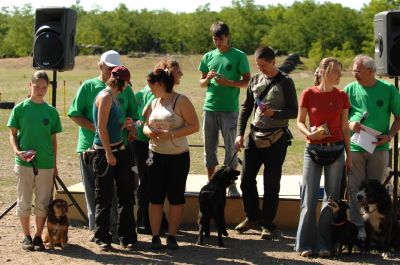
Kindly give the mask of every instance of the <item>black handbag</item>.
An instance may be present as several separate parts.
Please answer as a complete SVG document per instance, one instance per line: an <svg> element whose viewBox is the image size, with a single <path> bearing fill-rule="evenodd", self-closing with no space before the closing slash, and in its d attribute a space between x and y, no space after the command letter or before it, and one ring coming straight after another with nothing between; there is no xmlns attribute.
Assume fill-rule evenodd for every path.
<svg viewBox="0 0 400 265"><path fill-rule="evenodd" d="M308 144L306 148L307 151L313 161L318 164L322 166L327 166L331 164L337 160L343 152L344 148L344 144L337 145L330 147L320 145L312 144Z"/></svg>

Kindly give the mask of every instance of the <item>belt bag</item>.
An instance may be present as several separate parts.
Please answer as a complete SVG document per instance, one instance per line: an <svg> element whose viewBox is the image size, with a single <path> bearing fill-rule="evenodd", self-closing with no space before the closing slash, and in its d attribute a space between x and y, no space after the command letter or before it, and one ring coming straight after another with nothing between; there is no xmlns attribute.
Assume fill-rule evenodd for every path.
<svg viewBox="0 0 400 265"><path fill-rule="evenodd" d="M283 128L282 130L281 128L276 130L268 132L255 131L254 129L251 130L251 134L257 148L267 148L274 144L276 142L282 137L284 133Z"/></svg>
<svg viewBox="0 0 400 265"><path fill-rule="evenodd" d="M312 160L316 163L322 166L327 166L331 164L337 160L343 152L344 148L344 145L337 145L330 147L318 145L316 145L310 144L312 145L307 145L306 149Z"/></svg>

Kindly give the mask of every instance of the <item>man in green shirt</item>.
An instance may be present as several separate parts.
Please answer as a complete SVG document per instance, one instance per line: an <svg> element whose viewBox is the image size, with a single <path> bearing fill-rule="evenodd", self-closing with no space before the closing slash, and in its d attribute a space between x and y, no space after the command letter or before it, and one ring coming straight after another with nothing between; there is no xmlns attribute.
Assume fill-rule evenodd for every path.
<svg viewBox="0 0 400 265"><path fill-rule="evenodd" d="M360 206L356 196L362 182L368 179L376 179L383 183L385 179L387 167L389 163L389 143L400 127L400 100L398 91L393 85L383 80L377 80L375 77L376 66L374 61L371 57L364 55L358 55L353 62L353 73L356 80L345 87L344 90L349 96L351 107L349 114L349 126L353 133L358 133L363 129L362 124L380 132L381 134L377 136L376 147L372 154L368 152L354 142L351 142L352 173L349 177L350 203L350 216L352 221L358 226L359 230L358 236L360 240L365 240L365 234L363 218L360 213ZM395 117L393 123L390 125L390 117L392 113ZM367 117L361 121L363 116ZM369 115L362 115L367 112Z"/></svg>
<svg viewBox="0 0 400 265"><path fill-rule="evenodd" d="M92 165L87 165L84 160L84 152L92 146L95 132L93 120L93 103L97 94L106 87L106 81L110 78L112 69L117 66L121 66L120 55L115 51L111 50L102 54L98 63L100 71L100 75L96 77L83 82L78 91L72 103L68 112L68 116L79 126L79 134L77 148L79 154L82 179L85 191L89 223L89 228L94 231L95 225L95 175L93 171ZM128 117L134 120L138 120L137 109L137 105L134 94L130 86L118 95L118 100L121 106L123 116L120 122L125 124ZM111 216L110 221L111 226L110 231L117 236L116 228L117 220L117 208L116 201L114 196ZM128 130L124 129L123 134L124 142L126 146L128 142Z"/></svg>
<svg viewBox="0 0 400 265"><path fill-rule="evenodd" d="M200 85L202 87L207 88L203 111L203 119L202 123L205 153L205 163L209 180L215 171L215 168L218 164L217 153L219 130L224 140L225 154L224 165L236 168L238 163L237 156L234 157L236 151L235 148L236 128L239 109L239 99L240 87L246 88L250 79L250 69L246 54L230 45L230 34L228 25L222 21L213 23L210 29L216 49L209 52L204 55L198 68L201 72ZM229 195L239 195L235 185L230 187L229 191Z"/></svg>

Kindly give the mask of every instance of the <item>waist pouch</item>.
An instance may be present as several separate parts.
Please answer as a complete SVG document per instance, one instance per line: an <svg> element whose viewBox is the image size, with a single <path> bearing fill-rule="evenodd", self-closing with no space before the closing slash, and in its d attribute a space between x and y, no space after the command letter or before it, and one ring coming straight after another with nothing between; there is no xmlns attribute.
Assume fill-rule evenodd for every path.
<svg viewBox="0 0 400 265"><path fill-rule="evenodd" d="M327 146L315 144L307 144L306 149L312 160L316 163L322 166L327 166L331 164L337 160L343 152L344 148L344 144L337 144L333 146Z"/></svg>
<svg viewBox="0 0 400 265"><path fill-rule="evenodd" d="M263 131L259 130L255 127L254 126L251 130L251 135L254 141L257 148L267 148L274 144L276 142L283 136L284 132L282 128L277 129L272 131Z"/></svg>

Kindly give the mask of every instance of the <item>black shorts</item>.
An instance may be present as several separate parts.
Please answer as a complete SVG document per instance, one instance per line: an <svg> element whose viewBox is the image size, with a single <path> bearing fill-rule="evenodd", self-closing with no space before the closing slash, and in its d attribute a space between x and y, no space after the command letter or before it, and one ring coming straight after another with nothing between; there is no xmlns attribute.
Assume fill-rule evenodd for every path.
<svg viewBox="0 0 400 265"><path fill-rule="evenodd" d="M168 200L171 205L179 205L185 203L185 199L184 195L187 177L189 172L190 164L190 158L189 151L181 154L161 154L153 152L153 164L148 167L149 181L149 188L150 202L154 204L163 204L166 196L167 196Z"/></svg>

